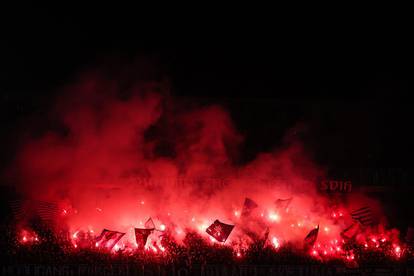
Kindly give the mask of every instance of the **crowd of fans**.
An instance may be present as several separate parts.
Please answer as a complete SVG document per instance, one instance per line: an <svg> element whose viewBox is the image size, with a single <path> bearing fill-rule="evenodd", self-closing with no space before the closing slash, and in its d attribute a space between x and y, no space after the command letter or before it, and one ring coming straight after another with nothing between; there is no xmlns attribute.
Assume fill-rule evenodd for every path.
<svg viewBox="0 0 414 276"><path fill-rule="evenodd" d="M355 257L349 260L339 258L325 259L319 259L288 244L276 250L270 246L266 246L262 241L258 241L243 249L236 250L232 247L209 243L198 234L194 232L188 232L182 243L178 243L166 234L162 241L163 250L155 252L151 250L128 250L128 248L120 248L115 252L105 252L99 248L75 248L70 240L59 237L53 231L47 230L38 231L40 238L39 242L29 243L21 243L16 237L16 228L3 226L5 235L3 235L1 257L4 263L13 264L88 264L105 263L151 265L170 265L188 267L199 265L219 264L224 265L273 265L278 264L305 265L338 265L348 267L353 266L374 265L389 266L413 264L413 260L406 254L399 259L391 258L387 254L375 251L368 251L355 244L349 244Z"/></svg>

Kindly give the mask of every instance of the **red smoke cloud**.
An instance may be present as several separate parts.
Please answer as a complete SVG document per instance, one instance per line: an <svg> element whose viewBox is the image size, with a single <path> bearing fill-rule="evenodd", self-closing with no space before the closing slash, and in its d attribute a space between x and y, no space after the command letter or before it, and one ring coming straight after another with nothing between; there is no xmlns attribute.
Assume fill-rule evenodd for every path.
<svg viewBox="0 0 414 276"><path fill-rule="evenodd" d="M304 236L316 226L320 225L318 241L324 245L341 239L340 232L351 223L348 211L349 202L335 202L319 194L316 187L317 179L323 176L323 171L309 159L302 144L296 140L290 140L276 152L259 153L252 162L239 166L234 165L243 137L235 128L227 111L218 105L197 107L182 103L156 90L152 84L138 84L124 94L117 80L109 80L93 73L74 85L67 87L63 96L59 98L51 115L57 126L38 137L26 140L19 152L16 164L16 169L22 189L27 197L49 201L58 202L64 211L63 224L67 225L71 233L92 230L98 234L105 228L128 233L123 240L123 244L134 241L133 227L141 227L148 217L152 217L158 228L164 228L179 241L183 239L186 231L194 230L207 237L205 230L216 218L236 226L227 243L241 245L252 242L246 232L252 232L260 237L268 226L270 239L276 248L290 242L302 248ZM245 197L253 199L259 206L248 221L241 220L240 215ZM278 209L273 202L280 199L293 198L287 209ZM340 217L332 217L332 212L343 213ZM368 204L363 196L359 203Z"/></svg>

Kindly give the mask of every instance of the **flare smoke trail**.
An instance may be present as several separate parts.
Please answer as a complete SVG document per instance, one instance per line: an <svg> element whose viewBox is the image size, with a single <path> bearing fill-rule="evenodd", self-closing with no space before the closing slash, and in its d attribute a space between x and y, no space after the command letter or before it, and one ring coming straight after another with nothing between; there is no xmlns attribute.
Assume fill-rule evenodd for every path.
<svg viewBox="0 0 414 276"><path fill-rule="evenodd" d="M206 237L205 229L216 219L236 226L228 240L228 244L245 244L251 242L252 233L259 237L269 227L269 239L280 244L289 242L301 247L304 238L315 226L320 225L318 241L327 242L340 237L340 232L352 221L347 210L359 204L352 201L334 203L317 191L316 181L325 174L307 155L304 145L298 140L290 139L276 151L258 153L255 159L247 164L237 165L238 151L244 138L235 128L227 111L218 105L189 105L156 90L156 84L139 82L125 93L118 80L109 79L96 73L85 75L74 84L65 88L50 114L54 122L53 127L39 135L25 140L18 153L13 169L19 188L27 198L57 202L64 213L59 223L66 225L71 233L79 231L93 231L98 235L104 228L128 233L123 237L124 243L134 240L134 227L141 227L149 217L153 218L157 228L165 228L179 241L183 239L186 231L193 230ZM245 196L253 199L258 205L247 220L240 217ZM286 198L293 198L288 208L277 208L274 201ZM378 208L377 204L360 195L356 201ZM344 213L340 218L332 218L332 211Z"/></svg>

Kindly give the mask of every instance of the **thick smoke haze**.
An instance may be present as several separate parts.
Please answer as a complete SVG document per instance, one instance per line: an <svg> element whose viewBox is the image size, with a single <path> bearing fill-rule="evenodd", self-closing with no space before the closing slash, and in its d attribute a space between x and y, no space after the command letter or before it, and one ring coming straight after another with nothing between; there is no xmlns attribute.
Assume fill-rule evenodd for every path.
<svg viewBox="0 0 414 276"><path fill-rule="evenodd" d="M85 75L73 84L66 87L49 114L55 125L41 134L26 139L18 152L13 171L19 190L28 198L56 202L65 211L59 223L67 226L70 232L93 230L98 233L104 228L126 232L125 242L133 240L133 228L142 226L149 217L153 218L158 229L164 227L178 240L183 240L186 231L193 230L207 237L205 229L216 219L236 226L228 241L244 243L252 241L246 233L251 232L260 237L268 226L272 235L282 242L291 242L301 247L305 235L316 226L320 225L319 241L326 241L340 237L340 232L351 223L348 210L361 204L373 206L378 205L361 195L345 201L334 200L318 193L317 183L324 175L324 170L316 165L309 157L303 144L298 138L287 134L284 145L277 145L278 150L273 152L258 152L254 161L238 166L239 150L244 138L235 127L228 112L220 105L200 105L196 103L189 104L160 91L159 84L150 82L138 82L126 91L119 80L110 79L97 73ZM239 217L245 197L253 199L259 206L248 221ZM274 202L278 199L293 198L288 208L278 209ZM339 219L332 219L332 212L340 210L344 215Z"/></svg>

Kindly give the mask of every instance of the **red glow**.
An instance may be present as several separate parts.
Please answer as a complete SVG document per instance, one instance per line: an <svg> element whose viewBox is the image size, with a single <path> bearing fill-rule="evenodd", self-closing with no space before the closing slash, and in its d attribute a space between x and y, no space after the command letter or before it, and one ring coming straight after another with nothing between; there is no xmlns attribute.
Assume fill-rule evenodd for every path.
<svg viewBox="0 0 414 276"><path fill-rule="evenodd" d="M279 240L275 237L273 237L272 240L272 244L275 249L278 249L280 246Z"/></svg>
<svg viewBox="0 0 414 276"><path fill-rule="evenodd" d="M269 219L269 220L277 222L280 221L280 216L278 214L274 213L270 213L268 217Z"/></svg>
<svg viewBox="0 0 414 276"><path fill-rule="evenodd" d="M20 232L18 239L20 243L20 244L29 245L34 244L40 242L40 240L38 236L34 231L26 229L22 229Z"/></svg>
<svg viewBox="0 0 414 276"><path fill-rule="evenodd" d="M328 196L319 194L315 180L324 175L324 171L310 159L304 146L297 139L287 136L283 149L277 151L260 153L252 161L241 166L234 166L243 137L235 128L228 113L220 106L204 106L198 109L188 106L179 108L155 92L139 91L127 100L116 96L117 82L87 78L81 83L69 88L70 96L59 101L55 110L56 118L64 126L65 134L51 130L39 138L28 139L19 152L16 167L22 187L28 197L39 198L72 206L63 209L64 218L55 223L68 226L73 247L78 249L101 246L94 240L104 228L126 233L114 247L114 252L130 249L137 250L133 228L142 228L144 222L150 217L154 219L155 231L150 235L145 250L160 255L168 250L161 244L162 234L169 234L181 246L188 232L194 231L215 246L222 245L206 233L206 228L217 218L236 226L224 245L243 250L253 243L251 236L261 237L267 228L272 248L278 249L289 243L299 248L303 248L303 241L310 229L320 227L316 246L310 250L310 255L322 258L338 258L354 260L354 254L337 243L346 243L341 237L342 230L353 222L349 215L350 211L364 203L381 212L379 203L362 195L358 194L338 206L333 206ZM397 237L389 230L367 228L358 233L357 244L373 250L385 250L385 245L378 243L379 237L383 243L394 241L393 254L400 256L403 252ZM248 195L260 205L246 219L241 214L244 200ZM27 231L18 239L23 243L36 242L40 239ZM293 198L288 208L282 208L275 205L275 201L281 198ZM174 106L174 113L168 110ZM371 237L373 231L377 237Z"/></svg>

